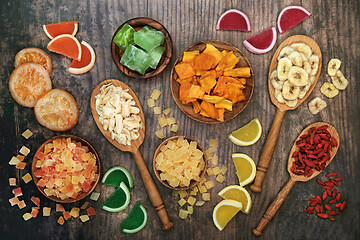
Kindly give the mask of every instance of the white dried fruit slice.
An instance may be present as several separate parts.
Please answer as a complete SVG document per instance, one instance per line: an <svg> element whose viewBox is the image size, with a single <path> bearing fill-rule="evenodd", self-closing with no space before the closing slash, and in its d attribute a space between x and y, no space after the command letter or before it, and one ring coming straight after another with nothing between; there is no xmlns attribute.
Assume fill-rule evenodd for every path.
<svg viewBox="0 0 360 240"><path fill-rule="evenodd" d="M320 59L318 55L313 54L310 58L309 61L311 68L310 75L316 75L317 71L318 73L319 63Z"/></svg>
<svg viewBox="0 0 360 240"><path fill-rule="evenodd" d="M325 82L322 86L320 90L322 94L324 94L326 97L331 98L336 97L334 96L338 95L339 91L333 84L329 82Z"/></svg>
<svg viewBox="0 0 360 240"><path fill-rule="evenodd" d="M292 53L288 55L288 58L291 60L293 65L300 67L302 67L303 63L303 60L299 52L295 51L292 52Z"/></svg>
<svg viewBox="0 0 360 240"><path fill-rule="evenodd" d="M285 46L280 52L277 60L279 60L284 57L289 56L293 51L294 53L295 49L289 46Z"/></svg>
<svg viewBox="0 0 360 240"><path fill-rule="evenodd" d="M309 109L310 112L314 115L318 114L318 113L324 109L327 105L325 101L318 97L316 97L310 101L308 105Z"/></svg>
<svg viewBox="0 0 360 240"><path fill-rule="evenodd" d="M286 100L284 99L281 91L279 90L275 90L274 95L275 99L280 103L285 103Z"/></svg>
<svg viewBox="0 0 360 240"><path fill-rule="evenodd" d="M289 46L293 47L296 50L302 53L303 53L306 57L308 60L312 54L312 50L311 49L307 44L303 43L294 43Z"/></svg>
<svg viewBox="0 0 360 240"><path fill-rule="evenodd" d="M294 99L296 100L286 100L285 103L288 107L292 108L296 106L298 102L298 99Z"/></svg>
<svg viewBox="0 0 360 240"><path fill-rule="evenodd" d="M287 79L290 68L291 66L292 68L292 62L289 58L285 57L283 58L281 58L278 62L277 69L278 75L278 79L283 81Z"/></svg>
<svg viewBox="0 0 360 240"><path fill-rule="evenodd" d="M279 80L277 76L278 76L277 70L275 70L271 73L270 77L270 81L275 90L281 90L284 82L283 80Z"/></svg>
<svg viewBox="0 0 360 240"><path fill-rule="evenodd" d="M298 98L300 99L304 98L306 94L310 88L312 84L310 81L309 81L307 85L303 86L300 87L300 92Z"/></svg>
<svg viewBox="0 0 360 240"><path fill-rule="evenodd" d="M341 90L347 89L346 88L348 85L348 80L344 77L343 73L339 70L336 73L336 75L331 77L333 85L338 89Z"/></svg>
<svg viewBox="0 0 360 240"><path fill-rule="evenodd" d="M298 98L300 92L300 88L297 86L290 84L290 82L289 81L285 81L283 85L282 92L282 96L287 100L294 100Z"/></svg>
<svg viewBox="0 0 360 240"><path fill-rule="evenodd" d="M328 64L328 68L327 71L328 75L333 76L335 76L337 71L338 71L341 65L341 61L338 59L331 59Z"/></svg>
<svg viewBox="0 0 360 240"><path fill-rule="evenodd" d="M301 68L296 66L292 66L289 71L288 76L288 78L289 82L293 85L300 86L305 86L308 82L309 75L308 74L305 70Z"/></svg>

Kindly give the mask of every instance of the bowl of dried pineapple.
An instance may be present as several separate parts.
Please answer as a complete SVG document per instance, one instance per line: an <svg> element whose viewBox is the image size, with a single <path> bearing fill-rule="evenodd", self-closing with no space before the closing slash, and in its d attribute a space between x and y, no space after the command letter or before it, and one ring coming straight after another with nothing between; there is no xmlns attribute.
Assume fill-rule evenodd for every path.
<svg viewBox="0 0 360 240"><path fill-rule="evenodd" d="M153 160L153 166L154 172L158 180L165 186L174 190L185 190L193 187L199 183L203 177L205 173L207 165L206 156L205 156L203 147L196 141L190 138L182 136L174 136L167 139L161 143L155 152Z"/></svg>

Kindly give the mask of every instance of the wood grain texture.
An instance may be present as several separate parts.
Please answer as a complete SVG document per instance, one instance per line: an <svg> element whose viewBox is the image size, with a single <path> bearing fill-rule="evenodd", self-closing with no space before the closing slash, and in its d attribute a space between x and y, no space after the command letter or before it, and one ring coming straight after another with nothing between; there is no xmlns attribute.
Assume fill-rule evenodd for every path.
<svg viewBox="0 0 360 240"><path fill-rule="evenodd" d="M316 177L324 180L326 172L335 171L344 178L339 188L348 201L348 206L335 222L328 222L303 212L310 198L321 193L321 189L314 179L305 184L299 183L294 186L275 217L262 234L262 239L356 239L360 234L357 224L360 220L360 189L355 187L360 181L359 169L360 115L360 69L355 65L360 62L360 48L356 47L360 41L360 23L358 19L360 12L360 2L355 0L342 1L258 0L254 1L210 0L193 0L171 1L162 0L102 1L89 0L79 1L64 0L60 1L51 0L37 1L3 0L0 9L0 53L2 57L0 64L1 83L0 88L0 150L1 154L0 177L0 229L1 239L32 239L36 236L43 239L239 239L260 239L253 235L252 230L289 177L286 167L289 152L295 139L304 128L312 123L322 121L332 124L338 131L341 145L335 158L325 171ZM36 149L47 139L59 134L44 128L37 123L32 109L21 107L12 99L7 86L8 79L14 68L14 58L17 52L26 47L35 46L45 50L49 41L40 25L71 20L79 20L78 39L86 41L94 48L97 58L94 68L86 74L74 76L67 71L71 60L57 54L49 53L53 61L53 72L51 76L54 87L69 91L75 98L80 108L79 123L68 133L88 140L97 151L103 163L102 174L112 166L119 165L128 168L135 180L135 186L131 193L131 202L128 208L122 212L111 214L101 210L101 204L115 189L110 187L98 185L94 191L101 192L99 202L90 202L98 214L85 223L73 219L62 226L56 223L59 214L53 213L49 218L41 217L24 222L21 216L33 206L29 198L33 195L40 197L42 206L55 207L55 203L42 196L33 183L23 184L21 177L31 171L30 164L21 172L6 163L24 144L32 150L25 162L30 163ZM171 196L171 191L156 182L170 218L176 227L166 233L161 230L156 212L152 207L131 154L127 152L121 152L105 139L91 116L90 97L93 90L99 83L109 78L121 80L133 90L142 105L146 121L146 130L144 142L140 148L145 164L150 170L155 150L162 140L155 138L154 131L160 129L156 115L145 104L153 89L158 88L163 93L155 104L163 109L171 107L171 114L180 126L177 135L195 138L205 149L209 147L208 140L215 137L219 142L218 153L220 166L225 165L228 169L225 182L211 189L211 200L200 208L195 208L194 214L186 221L179 219L177 199ZM112 59L110 47L112 37L117 28L124 22L135 17L149 17L163 24L171 35L174 46L174 57L179 55L188 46L206 40L215 39L228 42L239 48L246 56L252 65L256 79L253 95L248 105L241 114L226 123L209 125L197 122L189 118L178 108L171 95L169 66L158 76L147 80L130 78L119 71ZM293 35L306 35L315 40L322 51L323 65L318 82L307 100L295 110L287 112L284 118L276 148L263 185L264 191L260 194L250 193L252 200L252 209L248 215L239 213L220 233L212 223L212 209L222 199L216 194L225 186L238 183L231 157L232 153L239 152L248 154L257 164L276 111L269 96L268 75L271 58L282 41ZM313 14L291 30L279 35L275 48L263 55L250 54L242 45L243 40L276 25L277 15L288 5L301 5ZM320 85L330 80L326 73L326 67L329 60L336 57L342 60L341 70L349 81L349 87L333 99L328 99L320 93ZM261 138L253 146L240 147L233 144L227 139L227 135L256 117L261 121L263 132ZM233 7L248 14L252 30L248 32L222 31L215 30L217 20L223 12ZM149 218L146 228L133 235L120 234L119 227L136 201L140 201L148 211ZM8 185L8 177L16 177L20 182L28 206L23 211L9 205L8 200L13 196ZM316 96L323 98L329 106L317 115L311 115L306 104ZM29 127L35 134L26 141L20 134ZM64 205L66 210L81 206L88 198L77 203ZM173 136L169 128L163 128L166 137ZM173 56L170 66L176 61Z"/></svg>

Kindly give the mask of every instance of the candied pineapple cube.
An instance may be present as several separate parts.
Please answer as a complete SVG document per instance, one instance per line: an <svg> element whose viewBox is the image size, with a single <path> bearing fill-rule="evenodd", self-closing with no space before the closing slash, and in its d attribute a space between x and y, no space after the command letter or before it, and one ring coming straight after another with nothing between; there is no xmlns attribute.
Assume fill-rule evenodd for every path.
<svg viewBox="0 0 360 240"><path fill-rule="evenodd" d="M188 211L181 209L180 208L179 215L180 218L185 220L186 219L188 215Z"/></svg>
<svg viewBox="0 0 360 240"><path fill-rule="evenodd" d="M207 168L207 170L206 171L208 176L210 176L214 175L213 170L212 168Z"/></svg>
<svg viewBox="0 0 360 240"><path fill-rule="evenodd" d="M19 169L24 169L26 165L26 163L24 162L19 162L16 164L16 168Z"/></svg>
<svg viewBox="0 0 360 240"><path fill-rule="evenodd" d="M205 202L203 200L199 200L198 203L197 201L195 205L200 207L200 206L204 205Z"/></svg>
<svg viewBox="0 0 360 240"><path fill-rule="evenodd" d="M22 133L22 136L26 139L28 139L34 134L28 129L26 130Z"/></svg>
<svg viewBox="0 0 360 240"><path fill-rule="evenodd" d="M24 200L21 201L17 203L17 204L20 210L21 209L22 209L26 207L26 204Z"/></svg>
<svg viewBox="0 0 360 240"><path fill-rule="evenodd" d="M60 216L57 221L60 225L63 225L65 221L63 217L61 216Z"/></svg>
<svg viewBox="0 0 360 240"><path fill-rule="evenodd" d="M204 184L207 189L210 189L214 187L214 183L211 179L207 181L204 183Z"/></svg>
<svg viewBox="0 0 360 240"><path fill-rule="evenodd" d="M206 182L206 178L204 178L206 177L202 178L199 184L200 185L204 184ZM199 187L199 189L200 189L200 188Z"/></svg>
<svg viewBox="0 0 360 240"><path fill-rule="evenodd" d="M72 176L71 183L74 184L78 184L79 180L78 176Z"/></svg>
<svg viewBox="0 0 360 240"><path fill-rule="evenodd" d="M188 149L190 145L188 141L186 140L184 140L181 145L185 148Z"/></svg>
<svg viewBox="0 0 360 240"><path fill-rule="evenodd" d="M93 192L90 197L91 200L96 201L99 199L100 193L96 192Z"/></svg>
<svg viewBox="0 0 360 240"><path fill-rule="evenodd" d="M81 209L86 209L89 204L89 202L85 202L80 208Z"/></svg>
<svg viewBox="0 0 360 240"><path fill-rule="evenodd" d="M187 191L183 190L181 190L179 191L179 195L181 198L185 198L187 195Z"/></svg>
<svg viewBox="0 0 360 240"><path fill-rule="evenodd" d="M204 193L208 191L207 190L205 186L200 185L199 187L198 185L199 191L200 193Z"/></svg>
<svg viewBox="0 0 360 240"><path fill-rule="evenodd" d="M205 201L210 201L210 193L202 193L202 199Z"/></svg>
<svg viewBox="0 0 360 240"><path fill-rule="evenodd" d="M154 89L151 95L151 98L155 100L156 100L160 97L161 93L162 92L157 89Z"/></svg>
<svg viewBox="0 0 360 240"><path fill-rule="evenodd" d="M155 115L157 115L161 114L161 108L157 106L158 107L154 107L153 110Z"/></svg>
<svg viewBox="0 0 360 240"><path fill-rule="evenodd" d="M216 181L220 183L224 182L225 178L222 174L219 174L218 176L217 174Z"/></svg>
<svg viewBox="0 0 360 240"><path fill-rule="evenodd" d="M30 149L25 146L22 146L20 150L18 151L25 156L26 156L30 153Z"/></svg>
<svg viewBox="0 0 360 240"><path fill-rule="evenodd" d="M215 155L211 157L211 164L213 165L217 165L218 163L218 155Z"/></svg>
<svg viewBox="0 0 360 240"><path fill-rule="evenodd" d="M156 136L160 139L166 138L165 137L162 131L161 130L157 130L155 133Z"/></svg>
<svg viewBox="0 0 360 240"><path fill-rule="evenodd" d="M166 143L167 148L173 150L176 146L176 145L175 141L169 140L171 141L168 141L167 145Z"/></svg>
<svg viewBox="0 0 360 240"><path fill-rule="evenodd" d="M193 214L193 206L188 206L188 209L187 207L188 214Z"/></svg>
<svg viewBox="0 0 360 240"><path fill-rule="evenodd" d="M162 147L160 149L161 152L163 152L167 150L169 148L165 145L162 145Z"/></svg>
<svg viewBox="0 0 360 240"><path fill-rule="evenodd" d="M198 195L196 194L198 193L192 190L190 191L190 195L194 196Z"/></svg>
<svg viewBox="0 0 360 240"><path fill-rule="evenodd" d="M49 207L43 207L43 216L50 216L51 210L51 208Z"/></svg>
<svg viewBox="0 0 360 240"><path fill-rule="evenodd" d="M176 133L178 131L179 125L177 124L172 124L171 127L170 131L171 129L171 131Z"/></svg>
<svg viewBox="0 0 360 240"><path fill-rule="evenodd" d="M218 146L218 142L217 139L210 139L210 147L215 148Z"/></svg>
<svg viewBox="0 0 360 240"><path fill-rule="evenodd" d="M27 221L31 218L32 218L32 215L29 213L25 213L24 215L23 213L23 218L26 222Z"/></svg>
<svg viewBox="0 0 360 240"><path fill-rule="evenodd" d="M171 179L169 182L169 185L173 187L178 187L180 183L180 181L178 179L174 178L175 179Z"/></svg>
<svg viewBox="0 0 360 240"><path fill-rule="evenodd" d="M199 191L197 186L194 186L192 189L193 191L198 192Z"/></svg>
<svg viewBox="0 0 360 240"><path fill-rule="evenodd" d="M227 169L227 167L226 166L222 166L221 169L220 169L222 174L224 175L226 173Z"/></svg>
<svg viewBox="0 0 360 240"><path fill-rule="evenodd" d="M209 149L205 150L205 154L208 156L210 156L214 153L216 152L216 148L210 147Z"/></svg>
<svg viewBox="0 0 360 240"><path fill-rule="evenodd" d="M166 118L167 123L170 127L171 125L176 123L176 121L174 117L168 117L170 118Z"/></svg>
<svg viewBox="0 0 360 240"><path fill-rule="evenodd" d="M14 156L13 156L9 162L9 165L16 165L20 162L18 158Z"/></svg>
<svg viewBox="0 0 360 240"><path fill-rule="evenodd" d="M180 200L178 202L179 205L182 206L187 202L184 198L180 198Z"/></svg>
<svg viewBox="0 0 360 240"><path fill-rule="evenodd" d="M166 116L167 115L171 112L171 108L165 108L167 109L163 110L163 114Z"/></svg>
<svg viewBox="0 0 360 240"><path fill-rule="evenodd" d="M148 107L152 108L153 107L155 106L155 102L154 99L151 98L147 100L147 103Z"/></svg>
<svg viewBox="0 0 360 240"><path fill-rule="evenodd" d="M189 196L188 200L187 201L190 205L194 205L196 201L196 198L192 197L194 196Z"/></svg>
<svg viewBox="0 0 360 240"><path fill-rule="evenodd" d="M164 127L168 124L166 118L164 117L160 117L162 118L158 118L158 120L160 127Z"/></svg>
<svg viewBox="0 0 360 240"><path fill-rule="evenodd" d="M16 186L16 178L9 178L9 185L12 186Z"/></svg>
<svg viewBox="0 0 360 240"><path fill-rule="evenodd" d="M219 175L217 174L221 173L221 171L219 167L218 166L213 168L214 175Z"/></svg>
<svg viewBox="0 0 360 240"><path fill-rule="evenodd" d="M70 212L70 215L75 218L77 218L79 216L80 208L74 207L73 207Z"/></svg>
<svg viewBox="0 0 360 240"><path fill-rule="evenodd" d="M22 177L23 180L26 184L32 180L32 176L28 173L26 174Z"/></svg>
<svg viewBox="0 0 360 240"><path fill-rule="evenodd" d="M80 218L81 221L84 222L88 221L89 220L89 216L87 215L81 215Z"/></svg>

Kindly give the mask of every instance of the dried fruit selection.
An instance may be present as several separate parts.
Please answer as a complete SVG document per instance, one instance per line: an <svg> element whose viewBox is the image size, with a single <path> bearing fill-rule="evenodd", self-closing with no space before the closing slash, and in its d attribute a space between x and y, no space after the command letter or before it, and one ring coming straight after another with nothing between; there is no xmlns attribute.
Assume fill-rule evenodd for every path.
<svg viewBox="0 0 360 240"><path fill-rule="evenodd" d="M337 141L330 133L327 129L327 125L324 125L317 128L315 127L309 129L306 133L299 137L301 138L295 143L299 150L294 151L291 157L295 160L292 163L291 172L297 175L303 175L309 177L316 171L320 171L325 169L327 161L330 159L330 153L332 148L336 148L338 144Z"/></svg>
<svg viewBox="0 0 360 240"><path fill-rule="evenodd" d="M246 98L243 90L246 88L246 79L252 75L250 67L236 67L240 59L231 51L223 50L221 53L213 44L206 43L206 47L203 52L195 51L190 51L184 52L182 62L178 63L174 68L178 76L176 80L180 85L179 92L179 100L184 104L192 104L194 113L199 114L205 117L209 117L217 120L223 123L225 111L232 111L234 104L245 100Z"/></svg>
<svg viewBox="0 0 360 240"><path fill-rule="evenodd" d="M82 146L80 142L76 142L68 138L58 138L46 144L43 150L38 150L34 157L37 159L36 166L37 170L33 173L37 180L37 186L41 187L47 196L55 196L63 200L69 198L75 199L81 193L90 191L98 176L98 168L95 155L91 152L90 152L86 146Z"/></svg>
<svg viewBox="0 0 360 240"><path fill-rule="evenodd" d="M324 176L328 178L328 181L323 182L320 178L316 180L323 190L323 193L312 198L310 200L309 206L305 208L305 212L309 214L315 213L318 217L325 219L330 219L328 220L334 221L336 215L343 211L346 206L347 202L344 198L341 193L337 188L339 183L343 180L341 177L338 177L338 173L334 172L330 172Z"/></svg>

